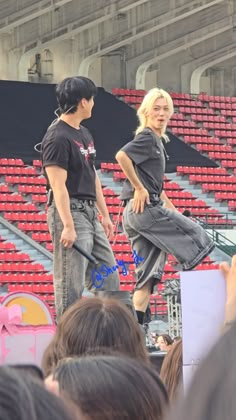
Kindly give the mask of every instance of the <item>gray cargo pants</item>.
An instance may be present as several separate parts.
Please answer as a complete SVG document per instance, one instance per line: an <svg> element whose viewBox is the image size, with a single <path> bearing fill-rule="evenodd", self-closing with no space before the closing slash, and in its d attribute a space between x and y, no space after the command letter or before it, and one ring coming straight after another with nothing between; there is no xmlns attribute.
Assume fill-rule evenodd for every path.
<svg viewBox="0 0 236 420"><path fill-rule="evenodd" d="M96 290L92 281L91 272L94 267L88 260L73 248L67 249L60 243L60 239L63 227L59 214L53 202L48 209L47 218L49 229L54 247L53 260L54 283L55 303L57 318L58 319L68 306L69 306L82 296L85 284L89 291ZM76 242L88 253L93 255L101 265L105 264L110 267L115 266L116 262L108 240L101 224L97 218L97 210L95 206L90 206L81 200L71 199L70 204L71 211L77 236ZM100 290L105 290L114 291L119 290L119 273L116 271L109 274L106 278Z"/></svg>
<svg viewBox="0 0 236 420"><path fill-rule="evenodd" d="M136 290L141 289L149 280L153 281L152 287L162 278L165 264L168 253L173 255L180 264L179 270L191 270L201 262L214 248L214 244L207 235L202 227L180 213L164 207L161 198L159 201L149 205L146 205L143 213L134 214L132 207L132 200L129 200L124 210L123 217L123 227L131 243L132 248L143 260L137 266L135 271L137 281L136 286Z"/></svg>

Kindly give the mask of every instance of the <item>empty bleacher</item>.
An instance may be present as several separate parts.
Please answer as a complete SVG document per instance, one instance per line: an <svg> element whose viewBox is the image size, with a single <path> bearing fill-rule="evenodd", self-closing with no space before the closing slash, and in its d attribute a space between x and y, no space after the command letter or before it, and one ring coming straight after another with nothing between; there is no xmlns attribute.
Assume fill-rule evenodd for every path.
<svg viewBox="0 0 236 420"><path fill-rule="evenodd" d="M236 98L212 97L204 94L194 97L189 94L172 93L175 107L175 112L169 124L171 131L202 154L217 162L218 168L209 168L189 166L178 166L176 172L178 177L188 179L190 185L201 185L203 194L200 200L193 192L183 189L179 183L171 181L166 175L164 186L167 193L177 208L182 211L188 208L193 216L203 220L207 217L208 223L215 227L224 227L226 223L224 216L218 209L211 206L204 199L204 195L214 195L216 203L223 201L227 203L229 211L236 211L236 170L234 169L236 157L235 149L236 141ZM2 159L0 161L0 214L8 221L14 225L48 250L53 251L51 239L46 222L46 181L41 172L41 164L40 160L35 160L32 166L26 166L21 159ZM4 238L0 238L0 283L8 286L8 291L17 290L26 290L36 292L45 298L49 304L53 305L54 298L53 293L52 275L40 264L34 262L30 256L16 248L14 244ZM121 289L133 291L135 283L134 273L135 267L131 252L130 245L120 226L123 208L120 199L113 189L104 185L104 195L110 213L116 226L116 233L112 242L112 248L117 260L121 259L126 263L128 271L127 277L121 274ZM166 314L166 304L161 295L165 280L178 277L175 268L175 261L169 256L162 282L158 287L158 292L152 296L150 301L152 313ZM138 108L145 93L143 90L125 89L114 89L112 93L133 107ZM116 184L122 183L125 177L117 163L105 163L101 163L101 173L109 173ZM197 269L217 268L216 264L208 258ZM228 216L226 224L234 226Z"/></svg>
<svg viewBox="0 0 236 420"><path fill-rule="evenodd" d="M11 166L16 168L15 175L9 175L9 171L5 170L1 171L1 176L0 209L2 216L36 241L47 248L49 251L53 251L51 239L46 222L45 204L46 200L45 180L40 174L40 162L36 161L32 170L27 168L28 176L21 163L21 175L19 175L19 167L11 162ZM53 295L52 274L47 272L42 265L36 264L24 253L20 254L16 249L14 245L5 241L1 241L2 248L0 258L0 283L8 285L8 291L19 290L32 291L44 297L49 304L53 306ZM127 266L128 272L127 276L121 275L121 290L126 290L133 291L135 283L134 273L135 267L131 252L130 245L125 235L121 233L118 226L118 234L113 238L115 242L112 246L113 251L117 260L123 260ZM204 203L199 202L193 198L191 193L182 192L181 188L175 183L168 182L166 178L165 186L174 200L185 207L190 206L204 207ZM104 188L104 194L109 211L113 218L114 222L121 221L122 213L121 201L111 188ZM160 285L160 291L151 297L151 308L152 314L156 312L162 315L166 314L166 303L161 296L162 285ZM119 183L124 178L121 172L119 165L102 163L101 168L102 172L108 171L113 173L114 181ZM173 267L173 261L167 262L164 279L175 276L176 271ZM8 168L9 161L4 160L4 166ZM35 171L34 177L31 175ZM33 180L36 180L35 185Z"/></svg>

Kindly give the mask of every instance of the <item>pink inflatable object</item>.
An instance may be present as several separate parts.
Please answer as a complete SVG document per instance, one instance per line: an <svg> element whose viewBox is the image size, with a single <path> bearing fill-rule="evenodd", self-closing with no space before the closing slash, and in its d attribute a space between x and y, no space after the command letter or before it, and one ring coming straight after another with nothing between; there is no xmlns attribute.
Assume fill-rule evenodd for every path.
<svg viewBox="0 0 236 420"><path fill-rule="evenodd" d="M0 364L34 364L41 366L42 357L45 349L51 340L55 332L56 327L50 314L48 306L37 296L31 293L19 292L9 294L4 298L0 307ZM29 325L31 321L33 325Z"/></svg>

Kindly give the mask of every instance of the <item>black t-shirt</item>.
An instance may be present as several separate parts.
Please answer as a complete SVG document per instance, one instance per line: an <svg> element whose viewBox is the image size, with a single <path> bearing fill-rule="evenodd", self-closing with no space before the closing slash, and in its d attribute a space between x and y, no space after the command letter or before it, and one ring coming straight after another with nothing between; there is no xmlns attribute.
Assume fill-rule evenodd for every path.
<svg viewBox="0 0 236 420"><path fill-rule="evenodd" d="M92 136L86 127L80 126L80 129L75 129L60 119L57 123L49 127L42 141L42 162L44 170L47 166L56 165L63 168L67 171L67 177L66 186L70 197L82 199L87 199L96 200L95 173L94 164L96 153Z"/></svg>
<svg viewBox="0 0 236 420"><path fill-rule="evenodd" d="M165 154L162 139L156 136L154 132L149 128L145 128L142 132L135 136L135 138L124 146L121 150L125 152L132 161L137 175L144 187L148 190L149 194L157 194L159 197L163 188L163 184L165 169ZM134 190L129 180L125 180L120 198L124 200L133 198Z"/></svg>

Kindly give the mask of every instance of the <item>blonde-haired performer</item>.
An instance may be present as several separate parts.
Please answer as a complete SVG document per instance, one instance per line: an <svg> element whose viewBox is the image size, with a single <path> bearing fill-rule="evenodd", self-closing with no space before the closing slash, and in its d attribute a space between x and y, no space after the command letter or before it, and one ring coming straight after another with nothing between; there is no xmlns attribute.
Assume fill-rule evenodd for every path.
<svg viewBox="0 0 236 420"><path fill-rule="evenodd" d="M200 263L213 249L214 245L202 228L197 224L177 211L163 190L165 167L165 161L167 156L164 145L168 138L165 133L167 124L173 113L173 103L169 94L162 89L153 88L146 95L137 113L140 123L133 140L128 143L116 154L116 158L127 178L124 185L121 197L125 204L123 216L123 227L131 242L133 252L139 257L136 269L136 286L133 301L139 321L142 325L144 317L154 285L161 280L168 252L174 256L180 264L180 270L191 270Z"/></svg>

